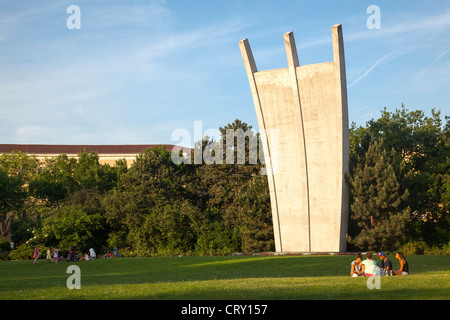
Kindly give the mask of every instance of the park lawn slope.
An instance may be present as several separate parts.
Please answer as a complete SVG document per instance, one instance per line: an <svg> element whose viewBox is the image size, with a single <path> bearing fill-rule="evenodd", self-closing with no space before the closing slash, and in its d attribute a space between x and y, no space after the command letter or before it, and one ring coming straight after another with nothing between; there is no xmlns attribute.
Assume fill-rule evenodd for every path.
<svg viewBox="0 0 450 320"><path fill-rule="evenodd" d="M349 278L350 264L354 256L244 256L123 258L102 259L91 261L48 263L44 260L33 266L32 261L0 261L0 299L5 300L18 299L49 300L56 299L81 300L144 299L163 300L183 299L191 300L266 299L270 300L349 299L389 299L402 300L415 299L448 300L450 296L450 256L411 256L407 257L412 275L400 277L380 277L380 289L368 289L367 278ZM66 271L69 265L76 265L80 267L81 288L69 290L67 286L67 279L72 275ZM394 269L398 266L394 257L388 257L394 262Z"/></svg>

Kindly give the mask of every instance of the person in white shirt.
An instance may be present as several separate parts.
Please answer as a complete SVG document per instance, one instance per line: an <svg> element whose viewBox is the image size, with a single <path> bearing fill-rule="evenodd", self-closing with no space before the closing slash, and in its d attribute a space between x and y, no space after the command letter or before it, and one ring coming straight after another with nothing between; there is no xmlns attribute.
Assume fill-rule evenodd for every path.
<svg viewBox="0 0 450 320"><path fill-rule="evenodd" d="M94 249L92 248L89 250L90 254L90 259L96 259L96 254Z"/></svg>
<svg viewBox="0 0 450 320"><path fill-rule="evenodd" d="M58 262L58 247L56 247L53 255L53 258L57 264Z"/></svg>

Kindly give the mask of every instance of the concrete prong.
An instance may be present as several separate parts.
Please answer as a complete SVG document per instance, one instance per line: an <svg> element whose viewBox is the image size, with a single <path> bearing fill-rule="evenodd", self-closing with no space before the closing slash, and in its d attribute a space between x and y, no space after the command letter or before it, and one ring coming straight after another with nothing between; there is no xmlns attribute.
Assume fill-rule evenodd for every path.
<svg viewBox="0 0 450 320"><path fill-rule="evenodd" d="M244 39L239 42L239 45L244 62L247 72L248 73L253 73L257 72L257 68L248 39Z"/></svg>
<svg viewBox="0 0 450 320"><path fill-rule="evenodd" d="M333 55L333 59L335 63L342 63L342 61L344 57L344 46L343 41L342 26L341 24L337 24L332 27L332 35Z"/></svg>
<svg viewBox="0 0 450 320"><path fill-rule="evenodd" d="M291 30L290 32L288 32L283 35L286 51L288 63L289 68L290 67L297 67L299 66L299 62L297 50L293 33Z"/></svg>

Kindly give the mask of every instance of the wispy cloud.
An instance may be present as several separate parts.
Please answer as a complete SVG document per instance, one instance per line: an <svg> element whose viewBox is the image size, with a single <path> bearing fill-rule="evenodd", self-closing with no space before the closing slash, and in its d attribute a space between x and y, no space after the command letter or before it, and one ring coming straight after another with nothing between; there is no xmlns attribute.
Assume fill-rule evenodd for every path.
<svg viewBox="0 0 450 320"><path fill-rule="evenodd" d="M450 53L450 49L448 49L446 50L440 54L432 61L419 71L419 73L423 73L427 71L430 67L434 65L440 60L448 54Z"/></svg>
<svg viewBox="0 0 450 320"><path fill-rule="evenodd" d="M450 54L450 49L447 49L436 56L432 61L427 64L422 68L415 72L411 80L413 85L416 90L424 92L431 92L436 91L449 86L450 82L450 78L448 76L448 71L450 67L450 61L444 58Z"/></svg>
<svg viewBox="0 0 450 320"><path fill-rule="evenodd" d="M293 3L296 12L291 14L279 6L261 2L255 12L253 4L236 0L221 6L227 12L222 12L210 3L187 5L182 1L144 0L123 1L119 0L50 0L34 1L0 0L0 62L1 66L0 79L0 143L19 141L24 143L53 142L81 143L152 142L170 139L171 127L185 127L194 120L222 119L230 114L241 116L247 110L253 115L246 77L237 43L240 39L248 37L252 43L257 64L261 70L286 66L286 57L281 34L289 30L301 32L297 43L302 64L332 60L331 27L338 15L343 25L349 87L355 88L349 96L350 101L355 101L365 80L378 79L379 69L399 76L404 90L399 94L413 96L416 85L433 90L448 84L450 11L443 9L430 15L413 6L408 10L392 4L399 16L382 8L382 30L368 30L365 26L365 12L353 8L341 13L329 12L321 6L321 17L312 17L308 12L314 5ZM75 3L81 7L81 31L69 31L65 25L66 7ZM395 99L379 89L380 80L373 89L378 95L359 97L358 111L370 99L371 105L364 109L365 115L374 105ZM448 96L440 94L442 100Z"/></svg>
<svg viewBox="0 0 450 320"><path fill-rule="evenodd" d="M131 6L129 2L109 2L102 6L89 6L85 16L90 22L91 29L101 30L115 28L115 30L121 30L119 28L129 27L144 28L166 28L177 19L169 9L165 1L157 0L135 0ZM81 5L82 10L85 8ZM84 11L81 12L84 16Z"/></svg>
<svg viewBox="0 0 450 320"><path fill-rule="evenodd" d="M398 54L390 53L388 53L374 62L366 71L355 80L348 85L348 89L349 88L357 84L370 74L375 68L386 62L394 59L399 56Z"/></svg>
<svg viewBox="0 0 450 320"><path fill-rule="evenodd" d="M66 13L60 9L65 7L64 6L65 1L54 1L50 2L46 1L45 4L37 5L26 3L20 5L14 10L0 10L0 42L13 37L19 30L25 24L38 21L46 18L50 15L53 14L59 10L64 14ZM10 5L13 1L9 1ZM6 4L2 4L2 6L6 6Z"/></svg>
<svg viewBox="0 0 450 320"><path fill-rule="evenodd" d="M181 32L180 31L166 32L162 33L157 37L156 41L144 46L137 51L136 59L141 60L146 60L157 56L161 56L166 54L188 50L195 48L220 46L222 44L227 41L235 41L235 38L230 35L236 35L239 31L248 26L248 22L242 19L233 19L219 21L213 24L204 25L202 26Z"/></svg>
<svg viewBox="0 0 450 320"><path fill-rule="evenodd" d="M384 64L392 61L403 55L412 53L422 49L426 46L434 48L439 45L445 35L441 31L447 31L450 26L450 10L441 14L425 16L420 19L415 18L403 19L397 19L398 24L382 24L381 30L366 30L350 34L344 37L347 42L376 41L383 41L379 44L384 48L396 48L391 52L386 54L374 62L360 75L348 85L349 88L359 83L368 76L375 69ZM450 52L450 50L446 50L419 72L423 72Z"/></svg>
<svg viewBox="0 0 450 320"><path fill-rule="evenodd" d="M361 41L372 41L376 39L383 39L384 42L388 39L398 40L402 36L415 32L414 36L417 35L426 35L435 34L442 31L447 31L450 26L450 10L441 14L424 16L417 16L399 19L390 19L391 21L395 21L395 23L385 23L384 15L381 16L382 20L381 29L377 30L371 30L364 28L359 31L346 33L344 35L346 42ZM316 42L320 44L324 40L317 40Z"/></svg>
<svg viewBox="0 0 450 320"><path fill-rule="evenodd" d="M62 30L63 36L56 41L51 37L45 37L43 41L19 42L18 47L23 53L39 45L39 56L23 54L29 60L25 67L14 57L0 56L5 61L10 61L10 65L5 65L0 76L0 107L2 111L0 122L0 137L3 143L14 141L22 143L34 143L52 141L72 143L95 140L99 143L112 143L116 141L145 142L161 140L161 132L148 125L149 121L158 121L166 124L167 109L171 104L175 110L178 104L186 103L189 96L183 98L179 91L186 90L197 83L207 86L204 79L213 75L217 71L203 67L230 52L217 50L218 56L212 59L211 51L221 48L227 48L229 42L235 42L240 31L248 25L248 21L238 18L223 18L211 24L196 24L180 31L175 22L177 18L162 1L143 1L144 6L130 6L116 2L110 6L89 9L81 3L82 27L81 32ZM33 18L36 13L31 10L9 18L7 25L11 28ZM39 10L40 19L51 13ZM203 65L202 70L195 69L195 64ZM179 94L168 96L164 94L175 91ZM113 35L113 30L118 30L119 36ZM63 19L66 11L60 11ZM99 24L93 24L97 16ZM211 75L203 74L210 71ZM17 65L11 62L17 60Z"/></svg>

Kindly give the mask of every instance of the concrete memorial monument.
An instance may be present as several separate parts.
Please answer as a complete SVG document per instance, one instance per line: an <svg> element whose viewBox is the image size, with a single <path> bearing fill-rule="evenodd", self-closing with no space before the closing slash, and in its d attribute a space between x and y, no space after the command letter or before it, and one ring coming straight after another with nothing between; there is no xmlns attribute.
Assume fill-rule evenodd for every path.
<svg viewBox="0 0 450 320"><path fill-rule="evenodd" d="M262 141L268 177L273 220L276 252L342 252L346 250L346 238L348 219L348 191L345 179L349 165L349 133L346 78L343 39L341 25L334 25L332 31L333 61L307 65L300 65L293 33L289 32L284 35L288 64L288 68L258 71L247 38L239 43L249 81L259 126L260 132L264 132ZM274 131L278 135L277 139L270 139ZM277 158L276 171L272 161Z"/></svg>

